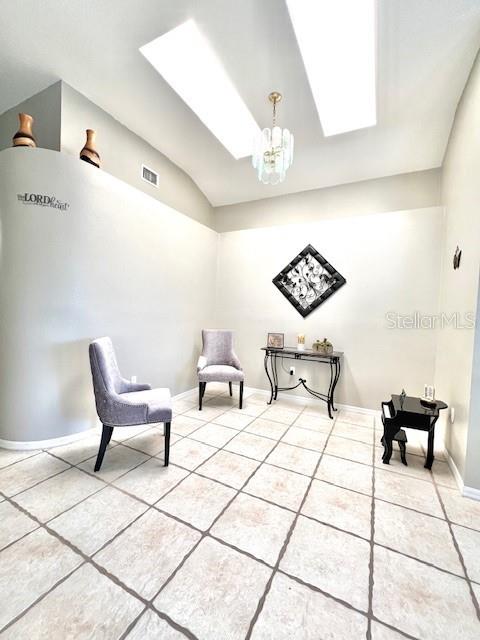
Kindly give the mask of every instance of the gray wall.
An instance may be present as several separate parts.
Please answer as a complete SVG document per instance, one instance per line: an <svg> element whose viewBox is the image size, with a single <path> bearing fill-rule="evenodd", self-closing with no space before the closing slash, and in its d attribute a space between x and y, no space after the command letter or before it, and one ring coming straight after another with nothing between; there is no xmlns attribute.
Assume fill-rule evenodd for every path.
<svg viewBox="0 0 480 640"><path fill-rule="evenodd" d="M90 427L95 419L87 351L88 342L94 337L110 334L117 349L121 369L125 376L137 375L138 380L169 387L174 394L190 388L196 384L196 361L200 347L200 329L213 324L217 246L217 234L207 227L155 200L114 177L68 155L42 149L8 149L0 152L0 360L2 367L0 386L0 440L30 441L64 436ZM54 208L25 205L18 201L17 194L26 192L52 195L71 204L65 214Z"/></svg>
<svg viewBox="0 0 480 640"><path fill-rule="evenodd" d="M464 314L477 311L480 257L480 59L477 57L456 114L444 162L442 193L445 207L445 233L442 281L440 307L443 312ZM447 427L447 446L467 486L480 489L480 448L479 371L478 344L474 362L475 338L474 331L448 327L439 332L436 379L438 395L455 408L455 422ZM457 244L462 250L462 260L460 268L454 271L452 267L452 259Z"/></svg>
<svg viewBox="0 0 480 640"><path fill-rule="evenodd" d="M102 169L162 202L208 226L213 227L213 210L208 200L189 176L165 156L66 83L62 82L61 148L63 152L77 157L85 142L85 129L90 128L97 132L97 144L102 163ZM141 177L142 163L159 173L159 187L157 188L145 182ZM150 124L155 128L155 123Z"/></svg>
<svg viewBox="0 0 480 640"><path fill-rule="evenodd" d="M441 169L433 169L337 186L328 188L300 192L282 196L215 208L215 227L219 232L290 224L307 223L329 218L350 217L381 212L388 212L436 206L441 204Z"/></svg>
<svg viewBox="0 0 480 640"><path fill-rule="evenodd" d="M61 92L61 82L59 81L24 101L0 115L0 150L12 147L12 138L19 126L18 113L27 113L34 117L33 131L38 147L60 151Z"/></svg>

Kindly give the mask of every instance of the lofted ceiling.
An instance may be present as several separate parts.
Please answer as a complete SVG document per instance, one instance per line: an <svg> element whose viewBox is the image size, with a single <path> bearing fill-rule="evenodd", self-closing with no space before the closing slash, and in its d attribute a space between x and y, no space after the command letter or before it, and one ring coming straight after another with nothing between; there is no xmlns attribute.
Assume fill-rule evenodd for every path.
<svg viewBox="0 0 480 640"><path fill-rule="evenodd" d="M215 206L441 166L454 114L480 42L480 0L378 0L377 123L375 127L324 138L284 0L27 0L0 0L0 113L57 80L64 80L156 147L188 173ZM270 126L271 114L267 96L274 89L285 94L278 112L278 122L295 133L295 159L284 183L271 187L258 182L249 158L235 160L138 51L140 47L192 17L210 42L260 127Z"/></svg>

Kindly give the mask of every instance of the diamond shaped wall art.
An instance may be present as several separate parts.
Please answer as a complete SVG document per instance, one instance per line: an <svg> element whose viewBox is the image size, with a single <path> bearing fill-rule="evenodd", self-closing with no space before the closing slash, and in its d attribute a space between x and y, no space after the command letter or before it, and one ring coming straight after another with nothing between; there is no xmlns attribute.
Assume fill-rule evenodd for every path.
<svg viewBox="0 0 480 640"><path fill-rule="evenodd" d="M345 278L311 245L307 245L272 281L275 285L304 318L321 304L336 291L346 283Z"/></svg>

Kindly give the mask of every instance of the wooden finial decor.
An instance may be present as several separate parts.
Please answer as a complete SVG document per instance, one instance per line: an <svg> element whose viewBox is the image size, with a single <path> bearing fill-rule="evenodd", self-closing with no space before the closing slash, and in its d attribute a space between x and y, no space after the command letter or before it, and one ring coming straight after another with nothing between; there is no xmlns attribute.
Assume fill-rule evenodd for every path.
<svg viewBox="0 0 480 640"><path fill-rule="evenodd" d="M32 130L33 121L33 117L27 114L23 113L18 113L19 121L19 128L13 137L12 142L13 147L21 146L28 147L35 147L37 146Z"/></svg>
<svg viewBox="0 0 480 640"><path fill-rule="evenodd" d="M80 159L93 165L99 168L100 166L100 157L96 149L95 143L96 131L87 128L86 133L86 142L84 146L80 152Z"/></svg>

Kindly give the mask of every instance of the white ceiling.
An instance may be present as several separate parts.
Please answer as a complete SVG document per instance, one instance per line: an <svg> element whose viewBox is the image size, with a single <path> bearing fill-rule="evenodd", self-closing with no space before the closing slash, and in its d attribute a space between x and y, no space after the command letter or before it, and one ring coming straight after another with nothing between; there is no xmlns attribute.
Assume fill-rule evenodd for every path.
<svg viewBox="0 0 480 640"><path fill-rule="evenodd" d="M440 166L456 107L480 42L480 0L378 0L378 126L324 139L284 0L53 0L0 0L0 113L57 80L63 79L156 147L189 173L214 206ZM194 18L222 60L233 81L260 126L270 126L271 111L266 97L273 89L284 93L277 120L295 134L295 160L283 185L267 186L259 183L248 159L235 160L138 52L139 47L190 18Z"/></svg>

